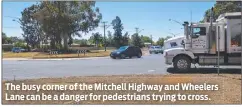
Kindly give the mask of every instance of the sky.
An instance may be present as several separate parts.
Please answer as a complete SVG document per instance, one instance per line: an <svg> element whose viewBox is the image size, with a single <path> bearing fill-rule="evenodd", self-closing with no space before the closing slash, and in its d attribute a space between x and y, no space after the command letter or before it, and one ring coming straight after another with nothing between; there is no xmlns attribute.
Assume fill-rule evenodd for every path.
<svg viewBox="0 0 242 107"><path fill-rule="evenodd" d="M173 36L169 33L177 34L182 37L183 33L183 26L173 21L169 21L169 19L175 20L181 23L188 21L197 22L203 19L204 14L206 10L212 7L216 2L96 2L96 7L99 7L100 11L102 14L102 21L107 21L109 25L115 17L119 16L123 24L124 29L123 34L127 31L130 35L134 33L137 26L139 30L143 30L138 34L148 36L152 35L153 40L157 41L159 37ZM19 24L15 21L13 21L14 17L21 18L21 12L25 8L30 6L37 2L3 2L2 5L2 27L3 27L2 31L8 36L13 36L22 37L22 31ZM103 33L103 28L100 23L100 26L93 31L88 34L82 36L82 38L87 39L90 37L91 33L98 32ZM109 31L113 32L112 25L105 31Z"/></svg>

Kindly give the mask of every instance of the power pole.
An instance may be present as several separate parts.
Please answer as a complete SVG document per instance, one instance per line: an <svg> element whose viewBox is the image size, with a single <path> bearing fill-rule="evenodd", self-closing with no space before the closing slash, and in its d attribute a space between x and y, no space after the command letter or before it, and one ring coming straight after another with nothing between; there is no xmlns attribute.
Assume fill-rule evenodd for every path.
<svg viewBox="0 0 242 107"><path fill-rule="evenodd" d="M193 14L192 9L191 11L191 22L192 24Z"/></svg>
<svg viewBox="0 0 242 107"><path fill-rule="evenodd" d="M137 34L138 34L143 30L145 29L138 30L140 29L138 28L137 26L135 29Z"/></svg>
<svg viewBox="0 0 242 107"><path fill-rule="evenodd" d="M104 31L104 42L105 52L106 50L106 34L105 36L106 29L111 25L106 26L108 25L106 25L107 21L103 21L105 22L101 22L103 23Z"/></svg>
<svg viewBox="0 0 242 107"><path fill-rule="evenodd" d="M153 40L151 39L153 39L152 36L153 35L150 35L151 41L151 45L153 45Z"/></svg>
<svg viewBox="0 0 242 107"><path fill-rule="evenodd" d="M135 29L137 34L138 34L138 32L139 28L136 27Z"/></svg>

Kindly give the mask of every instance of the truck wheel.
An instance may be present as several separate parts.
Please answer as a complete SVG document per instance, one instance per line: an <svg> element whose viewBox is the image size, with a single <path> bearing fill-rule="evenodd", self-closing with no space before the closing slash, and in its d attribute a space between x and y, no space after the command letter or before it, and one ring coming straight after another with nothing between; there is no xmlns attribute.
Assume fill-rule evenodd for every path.
<svg viewBox="0 0 242 107"><path fill-rule="evenodd" d="M179 71L188 71L186 70L190 69L191 65L191 61L188 57L184 56L180 56L176 58L174 62L174 68Z"/></svg>

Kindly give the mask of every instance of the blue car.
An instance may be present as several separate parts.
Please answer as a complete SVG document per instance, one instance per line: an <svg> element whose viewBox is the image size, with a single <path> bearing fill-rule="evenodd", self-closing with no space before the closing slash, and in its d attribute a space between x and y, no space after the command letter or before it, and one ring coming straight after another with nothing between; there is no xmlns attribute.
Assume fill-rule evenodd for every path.
<svg viewBox="0 0 242 107"><path fill-rule="evenodd" d="M25 49L18 47L13 47L12 50L12 52L17 53L26 51L25 50Z"/></svg>
<svg viewBox="0 0 242 107"><path fill-rule="evenodd" d="M110 57L114 59L118 58L123 59L125 59L127 57L132 58L133 56L137 56L139 59L142 55L142 52L140 48L135 46L123 46L118 49L110 53Z"/></svg>

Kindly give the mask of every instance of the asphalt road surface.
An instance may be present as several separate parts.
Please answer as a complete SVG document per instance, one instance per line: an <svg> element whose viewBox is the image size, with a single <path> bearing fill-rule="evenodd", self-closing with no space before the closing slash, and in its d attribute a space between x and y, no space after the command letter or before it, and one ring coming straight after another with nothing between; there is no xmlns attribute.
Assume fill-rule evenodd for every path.
<svg viewBox="0 0 242 107"><path fill-rule="evenodd" d="M120 59L112 59L108 57L102 58L86 59L64 60L22 60L24 61L18 60L3 60L3 70L2 75L4 80L23 79L41 78L52 77L57 77L80 76L87 76L110 75L115 75L138 74L166 74L166 66L164 62L164 58L162 54L158 54L154 55L142 56L142 58Z"/></svg>
<svg viewBox="0 0 242 107"><path fill-rule="evenodd" d="M22 79L45 78L58 77L81 76L96 76L103 75L101 76L110 75L118 75L141 74L161 74L176 73L180 73L165 64L164 56L161 54L151 54L153 55L142 56L142 58L122 59L112 59L108 57L100 58L75 59L73 60L3 60L2 79L5 80ZM192 64L193 69L184 73L217 73L217 69L212 66L201 67L197 65L197 69L196 70ZM233 73L240 74L241 67L231 66L221 67L220 73Z"/></svg>

